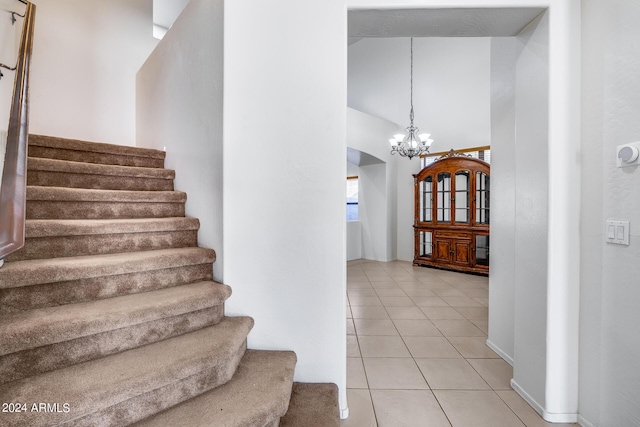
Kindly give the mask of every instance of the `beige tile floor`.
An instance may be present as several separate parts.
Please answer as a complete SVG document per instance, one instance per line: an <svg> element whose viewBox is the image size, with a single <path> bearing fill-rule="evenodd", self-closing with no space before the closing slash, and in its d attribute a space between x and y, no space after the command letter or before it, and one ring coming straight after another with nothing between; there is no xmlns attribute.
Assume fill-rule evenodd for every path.
<svg viewBox="0 0 640 427"><path fill-rule="evenodd" d="M347 389L350 417L340 423L342 427L441 427L510 427L567 426L576 424L548 424L509 386L513 368L486 346L488 322L488 278L414 266L407 262L384 263L364 260L348 261L347 290L348 294L347 319L348 334Z"/></svg>

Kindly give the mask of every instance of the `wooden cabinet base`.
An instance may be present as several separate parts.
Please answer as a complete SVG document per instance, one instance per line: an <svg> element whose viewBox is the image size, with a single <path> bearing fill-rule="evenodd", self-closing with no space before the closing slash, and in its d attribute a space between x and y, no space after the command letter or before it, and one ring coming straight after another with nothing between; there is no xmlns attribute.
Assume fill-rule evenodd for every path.
<svg viewBox="0 0 640 427"><path fill-rule="evenodd" d="M414 266L419 266L438 269L451 271L455 271L470 274L480 275L484 276L488 276L489 272L488 267L479 267L459 266L451 264L443 264L442 262L438 262L427 260L420 259L416 259L412 262Z"/></svg>

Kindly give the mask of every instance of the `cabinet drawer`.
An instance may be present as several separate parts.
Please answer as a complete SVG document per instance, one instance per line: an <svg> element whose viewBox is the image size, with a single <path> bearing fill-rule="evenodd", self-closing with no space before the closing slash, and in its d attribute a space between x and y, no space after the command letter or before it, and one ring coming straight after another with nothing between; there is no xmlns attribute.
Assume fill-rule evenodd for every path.
<svg viewBox="0 0 640 427"><path fill-rule="evenodd" d="M462 239L471 239L473 233L469 232L463 232L447 230L436 230L435 233L435 237L451 238Z"/></svg>

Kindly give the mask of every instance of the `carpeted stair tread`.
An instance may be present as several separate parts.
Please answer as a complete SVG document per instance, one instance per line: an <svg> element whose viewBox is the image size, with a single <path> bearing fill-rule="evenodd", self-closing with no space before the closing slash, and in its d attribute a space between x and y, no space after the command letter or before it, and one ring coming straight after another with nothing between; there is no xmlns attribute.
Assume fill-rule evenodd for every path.
<svg viewBox="0 0 640 427"><path fill-rule="evenodd" d="M186 193L178 191L142 191L120 190L89 189L58 187L27 186L26 201L57 201L80 202L138 202L157 203L161 202L168 203L184 203L187 199Z"/></svg>
<svg viewBox="0 0 640 427"><path fill-rule="evenodd" d="M45 154L49 154L53 153L59 156L72 156L76 152L78 157L86 158L88 153L93 153L106 155L109 159L114 158L129 159L129 162L148 163L155 160L163 162L167 153L163 151L153 149L94 142L83 141L74 139L62 138L31 134L29 137L29 153L38 152ZM45 148L49 150L42 150Z"/></svg>
<svg viewBox="0 0 640 427"><path fill-rule="evenodd" d="M0 317L0 355L16 352L79 338L146 322L161 318L166 318L200 310L222 304L231 294L231 290L228 286L213 282L199 282L192 284L83 303L65 305L21 312Z"/></svg>
<svg viewBox="0 0 640 427"><path fill-rule="evenodd" d="M253 325L253 319L246 317L224 319L219 324L148 345L58 370L4 384L0 390L0 402L57 402L69 404L69 412L27 412L3 414L3 425L20 426L48 426L66 423L70 425L126 425L201 393L203 387L213 388L227 382L231 377L244 350L246 337ZM189 382L189 378L196 378L197 382ZM183 386L177 390L174 386Z"/></svg>
<svg viewBox="0 0 640 427"><path fill-rule="evenodd" d="M26 219L83 219L176 217L185 216L186 193L175 191L137 191L36 186L27 186Z"/></svg>
<svg viewBox="0 0 640 427"><path fill-rule="evenodd" d="M159 318L142 323L61 342L0 356L0 387L5 383L37 375L42 373L60 369L153 343L217 324L224 318L224 307L222 304L193 312L189 312L175 316Z"/></svg>
<svg viewBox="0 0 640 427"><path fill-rule="evenodd" d="M77 161L72 161L44 158L28 157L27 162L27 185L34 186L61 187L120 190L172 191L174 186L175 171L167 169L131 166L109 165Z"/></svg>
<svg viewBox="0 0 640 427"><path fill-rule="evenodd" d="M82 162L76 162L63 160L28 157L28 170L33 171L41 171L93 175L100 175L124 177L135 178L150 178L172 180L175 178L175 171L168 169L137 167L130 166L108 165L97 164Z"/></svg>
<svg viewBox="0 0 640 427"><path fill-rule="evenodd" d="M278 420L287 410L290 397L296 359L295 353L288 351L269 351L247 350L232 379L224 385L164 411L152 417L135 424L136 427L162 427L177 426L200 427L254 427L270 425ZM307 427L314 426L317 424L311 423Z"/></svg>
<svg viewBox="0 0 640 427"><path fill-rule="evenodd" d="M106 254L125 253L175 248L196 247L199 224L198 218L169 217L167 218L155 218L68 220L27 220L25 224L26 240L23 248L8 256L6 260L11 262L26 260Z"/></svg>
<svg viewBox="0 0 640 427"><path fill-rule="evenodd" d="M34 274L34 278L45 283L38 283L27 286L22 286L10 288L0 288L0 315L67 304L80 303L130 294L145 292L202 281L213 280L212 260L200 257L191 259L187 258L184 265L173 266L169 264L165 267L161 261L145 264L144 263L133 265L132 272L118 274L118 267L104 270L106 274L115 273L115 274L59 281L48 283L46 274ZM56 276L52 280L60 280L59 274L65 274L54 270ZM91 275L88 267L79 272ZM140 268L152 268L149 270L134 271ZM14 265L20 262L7 263L5 265ZM24 269L22 273L29 274Z"/></svg>
<svg viewBox="0 0 640 427"><path fill-rule="evenodd" d="M216 260L215 250L199 247L190 247L123 253L31 260L8 262L0 269L0 289L35 285L46 283L50 283L124 274L161 269L208 263L212 263Z"/></svg>
<svg viewBox="0 0 640 427"><path fill-rule="evenodd" d="M320 427L339 427L340 422L338 392L338 388L335 384L329 383L300 383L296 382L293 385L288 411L280 421L280 427L305 427L309 426Z"/></svg>
<svg viewBox="0 0 640 427"><path fill-rule="evenodd" d="M199 226L199 219L190 217L174 217L170 218L116 219L76 220L26 220L25 225L26 238L39 238L59 236L77 236L94 235L140 233L191 230L197 230Z"/></svg>

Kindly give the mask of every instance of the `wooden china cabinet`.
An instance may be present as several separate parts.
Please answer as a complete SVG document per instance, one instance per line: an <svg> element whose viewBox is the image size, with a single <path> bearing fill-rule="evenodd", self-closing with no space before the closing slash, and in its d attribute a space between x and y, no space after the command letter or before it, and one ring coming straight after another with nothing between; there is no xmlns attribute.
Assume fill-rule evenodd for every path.
<svg viewBox="0 0 640 427"><path fill-rule="evenodd" d="M488 274L489 270L490 176L490 166L486 162L452 151L414 175L415 183L415 211L414 228L415 238L414 265L428 266L471 273Z"/></svg>

